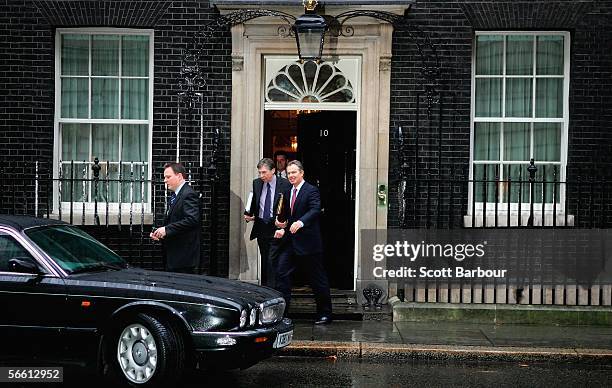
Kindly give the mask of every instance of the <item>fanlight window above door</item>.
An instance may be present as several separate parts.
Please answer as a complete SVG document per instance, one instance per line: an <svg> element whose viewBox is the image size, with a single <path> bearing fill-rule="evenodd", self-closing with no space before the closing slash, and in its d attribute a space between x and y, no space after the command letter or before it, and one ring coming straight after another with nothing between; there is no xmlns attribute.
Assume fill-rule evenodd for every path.
<svg viewBox="0 0 612 388"><path fill-rule="evenodd" d="M349 78L352 74L347 74L341 70L339 65L326 62L307 61L303 63L296 61L282 66L276 73L271 73L268 68L267 84L265 96L266 103L287 103L291 104L318 103L343 103L354 104L356 100L356 92ZM352 68L357 66L348 66Z"/></svg>

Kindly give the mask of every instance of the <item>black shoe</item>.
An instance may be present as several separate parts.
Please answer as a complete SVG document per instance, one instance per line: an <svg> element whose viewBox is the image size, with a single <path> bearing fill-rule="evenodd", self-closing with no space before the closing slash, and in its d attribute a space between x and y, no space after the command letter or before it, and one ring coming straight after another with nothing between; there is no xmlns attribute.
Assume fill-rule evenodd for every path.
<svg viewBox="0 0 612 388"><path fill-rule="evenodd" d="M316 325L320 325L329 324L332 322L332 318L329 316L322 316L315 320L314 324Z"/></svg>

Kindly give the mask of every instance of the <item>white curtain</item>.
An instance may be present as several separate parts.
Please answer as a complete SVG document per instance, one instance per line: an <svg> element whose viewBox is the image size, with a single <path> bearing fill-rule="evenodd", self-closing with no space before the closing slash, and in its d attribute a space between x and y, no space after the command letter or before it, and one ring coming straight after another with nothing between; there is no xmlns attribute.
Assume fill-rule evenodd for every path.
<svg viewBox="0 0 612 388"><path fill-rule="evenodd" d="M119 166L116 164L107 165L106 161L115 162L119 162L119 145L120 125L98 124L92 124L92 158L98 157L101 162L102 166L100 178L105 179L115 180L119 178ZM117 182L110 182L107 190L106 183L100 185L98 190L99 196L99 200L115 202L118 201L118 190L119 186Z"/></svg>
<svg viewBox="0 0 612 388"><path fill-rule="evenodd" d="M121 160L127 162L146 162L148 153L148 125L122 125L122 151ZM130 201L130 191L132 191L131 199L135 202L140 202L142 187L139 182L142 176L147 177L148 171L146 166L139 164L135 164L125 163L122 167L122 174L124 179L129 180L134 179L135 183L131 185L123 185L123 197L125 202ZM147 201L146 191L145 186L145 196L142 201Z"/></svg>
<svg viewBox="0 0 612 388"><path fill-rule="evenodd" d="M122 99L121 116L125 119L148 119L148 98L149 94L147 77L149 68L149 36L122 36L122 77L146 77L144 78L122 78Z"/></svg>
<svg viewBox="0 0 612 388"><path fill-rule="evenodd" d="M82 162L89 160L89 124L82 124L71 123L61 125L62 143L62 152L61 156L62 164L62 174L63 178L68 179L72 178L77 179L83 178L83 168L87 169L87 164ZM62 187L62 201L69 201L71 197L73 201L83 201L83 193L82 186L78 180L72 182L68 181L63 182Z"/></svg>
<svg viewBox="0 0 612 388"><path fill-rule="evenodd" d="M88 118L88 84L89 36L78 34L70 34L68 35L62 35L61 64L61 72L62 76L61 85L61 116L73 118Z"/></svg>

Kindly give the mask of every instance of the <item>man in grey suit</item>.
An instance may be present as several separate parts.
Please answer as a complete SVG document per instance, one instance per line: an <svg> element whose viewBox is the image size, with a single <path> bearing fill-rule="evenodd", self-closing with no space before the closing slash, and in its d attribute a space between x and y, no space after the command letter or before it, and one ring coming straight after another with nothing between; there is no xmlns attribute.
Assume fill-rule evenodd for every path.
<svg viewBox="0 0 612 388"><path fill-rule="evenodd" d="M195 273L200 257L200 219L199 196L185 180L186 170L180 163L169 163L164 166L164 182L172 193L168 200L168 209L164 221L164 226L157 229L149 235L155 241L163 240L166 253L166 270L171 272L188 273Z"/></svg>
<svg viewBox="0 0 612 388"><path fill-rule="evenodd" d="M286 179L276 176L274 163L270 158L265 158L260 160L257 166L259 177L253 181L253 196L251 207L244 216L246 222L254 221L254 225L250 235L251 240L257 238L258 245L260 250L262 266L262 284L273 288L276 287L277 267L275 256L270 254L271 243L276 243L273 237L276 229L274 223L275 210L278 205L279 198L279 194L289 190L291 185Z"/></svg>

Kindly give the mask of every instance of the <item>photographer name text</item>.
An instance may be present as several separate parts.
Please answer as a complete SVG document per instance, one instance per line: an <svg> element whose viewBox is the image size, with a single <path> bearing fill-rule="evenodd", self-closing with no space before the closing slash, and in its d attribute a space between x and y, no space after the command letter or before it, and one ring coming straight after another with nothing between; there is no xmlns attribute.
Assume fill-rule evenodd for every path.
<svg viewBox="0 0 612 388"><path fill-rule="evenodd" d="M503 269L485 269L478 267L475 269L469 269L462 267L452 267L434 269L430 269L427 267L412 268L406 267L401 267L397 269L385 269L381 267L375 267L373 270L373 275L377 278L502 278L506 277L507 270Z"/></svg>

